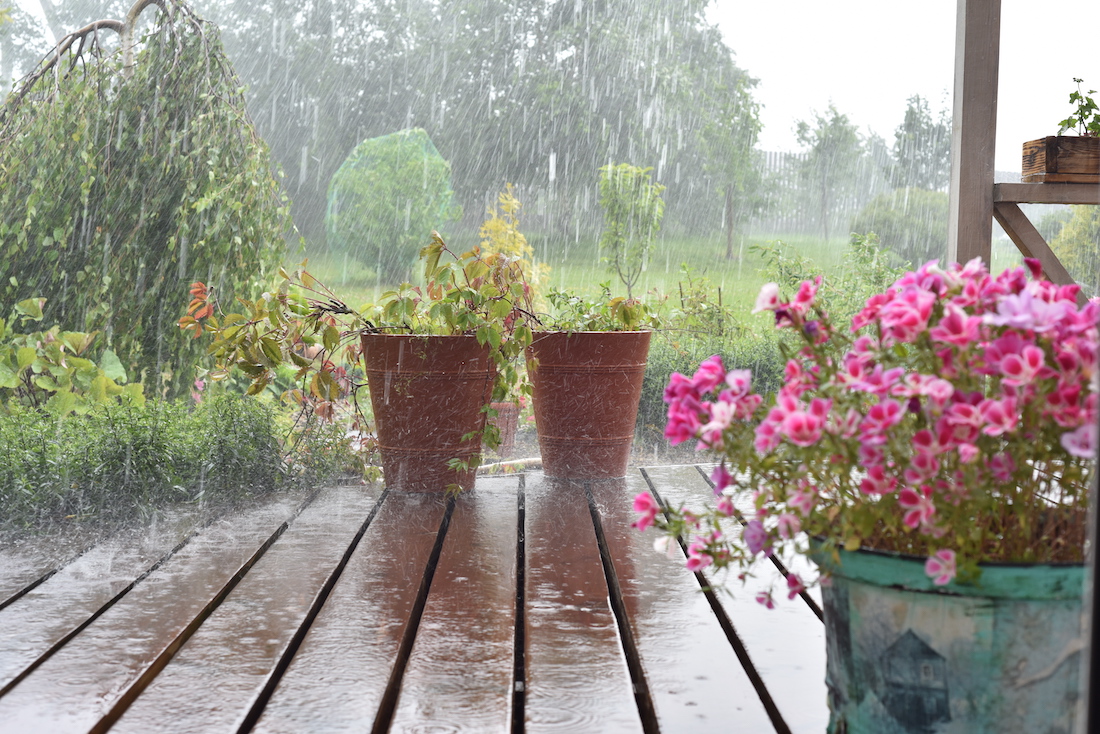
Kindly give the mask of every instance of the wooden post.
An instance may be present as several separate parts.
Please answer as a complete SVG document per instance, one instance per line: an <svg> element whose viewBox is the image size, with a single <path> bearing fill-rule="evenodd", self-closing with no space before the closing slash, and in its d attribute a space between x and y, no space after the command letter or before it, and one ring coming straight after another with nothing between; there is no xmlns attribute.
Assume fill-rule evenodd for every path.
<svg viewBox="0 0 1100 734"><path fill-rule="evenodd" d="M990 260L992 232L994 168L1001 0L958 0L953 113L949 229L947 260L962 262L981 256L988 265Z"/></svg>

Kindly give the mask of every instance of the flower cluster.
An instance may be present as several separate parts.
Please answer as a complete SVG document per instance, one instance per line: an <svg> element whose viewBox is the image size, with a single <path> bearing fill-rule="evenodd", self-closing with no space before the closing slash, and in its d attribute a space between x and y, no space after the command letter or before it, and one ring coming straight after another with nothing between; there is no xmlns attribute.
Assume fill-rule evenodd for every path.
<svg viewBox="0 0 1100 734"><path fill-rule="evenodd" d="M1068 561L1081 559L1087 482L1097 450L1098 303L1078 304L1078 288L1042 281L1037 261L993 277L979 260L942 268L935 261L903 276L887 290L868 299L847 332L837 331L815 301L820 280L804 282L794 298L784 302L775 283L763 287L754 311L773 312L777 327L795 331L802 347L788 359L784 384L772 402L751 391L749 371L726 368L718 355L705 360L693 376L673 375L665 393L668 410L667 438L674 444L691 440L720 459L713 478L717 502L704 512L671 511L662 515L648 494L636 499L640 529L654 524L670 533L689 535L689 567L738 565L744 572L774 549L785 548L816 553L868 547L927 556L926 571L936 585L977 580L981 561ZM753 498L755 513L738 533L724 533L741 493Z"/></svg>

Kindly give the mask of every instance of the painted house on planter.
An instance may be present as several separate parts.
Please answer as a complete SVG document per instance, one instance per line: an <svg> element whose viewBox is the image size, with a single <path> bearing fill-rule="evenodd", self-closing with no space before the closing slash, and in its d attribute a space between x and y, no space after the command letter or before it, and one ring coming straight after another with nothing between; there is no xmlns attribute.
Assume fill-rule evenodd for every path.
<svg viewBox="0 0 1100 734"><path fill-rule="evenodd" d="M908 732L927 732L935 723L950 721L949 700L945 658L909 629L883 653L882 668L885 688L883 698L884 707Z"/></svg>

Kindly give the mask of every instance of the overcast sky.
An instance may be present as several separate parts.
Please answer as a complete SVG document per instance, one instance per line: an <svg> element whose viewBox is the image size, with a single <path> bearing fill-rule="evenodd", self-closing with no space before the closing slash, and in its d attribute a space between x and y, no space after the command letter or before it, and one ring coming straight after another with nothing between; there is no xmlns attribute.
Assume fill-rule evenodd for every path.
<svg viewBox="0 0 1100 734"><path fill-rule="evenodd" d="M892 146L894 129L902 122L907 99L916 93L928 99L934 112L951 103L954 71L956 0L785 0L775 3L758 0L715 0L708 17L720 27L740 66L760 80L755 97L763 105L760 147L765 150L798 151L793 129L797 120L810 120L814 111L825 111L831 102L864 132L874 130ZM1002 0L996 170L1019 171L1022 142L1057 133L1057 123L1074 111L1067 101L1075 77L1085 79L1084 91L1100 88L1100 0L1064 0L1056 4L1029 0Z"/></svg>

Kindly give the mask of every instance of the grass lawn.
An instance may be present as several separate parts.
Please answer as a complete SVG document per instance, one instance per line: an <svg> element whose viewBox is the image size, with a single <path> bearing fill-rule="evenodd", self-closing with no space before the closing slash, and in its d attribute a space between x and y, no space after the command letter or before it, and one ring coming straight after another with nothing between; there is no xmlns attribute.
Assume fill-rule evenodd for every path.
<svg viewBox="0 0 1100 734"><path fill-rule="evenodd" d="M790 246L796 253L818 264L827 277L842 262L848 239L835 238L828 240L808 235L778 237L765 235L744 237L730 261L725 258L725 239L720 233L712 237L680 237L664 234L651 252L650 262L633 290L635 295L666 294L675 297L684 278L681 266L688 265L694 278L705 278L711 286L721 289L722 302L738 314L748 315L765 277L761 272L764 262L752 246L779 240ZM595 238L562 244L559 239L551 245L548 236L529 233L528 238L538 259L550 265L548 286L591 295L598 293L600 283L610 281L613 295L626 295L626 288L600 259ZM350 306L357 308L374 301L383 292L397 284L379 284L372 269L355 260L315 253L309 256L309 271ZM992 253L993 273L1021 263L1021 256L1010 241L994 240ZM457 235L450 238L449 245L459 253L477 243L474 237ZM296 266L301 258L287 265Z"/></svg>
<svg viewBox="0 0 1100 734"><path fill-rule="evenodd" d="M687 265L695 278L705 277L713 287L721 288L722 302L747 315L765 278L760 272L763 262L758 254L750 250L752 245L775 241L774 237L746 237L742 248L729 261L725 257L725 241L723 237L681 237L665 236L653 248L650 261L633 290L635 295L677 294L684 277L680 266ZM595 239L550 247L545 236L527 235L538 259L550 265L548 286L580 293L596 294L601 282L610 281L614 295L626 295L626 288L600 259ZM309 256L308 270L350 306L358 307L377 298L379 294L396 284L379 284L373 270L355 261L316 253ZM846 246L846 240L836 239L825 242L809 235L781 239L800 254L820 264L827 275L839 262ZM449 243L454 249L470 247L474 241L465 242L459 237L452 237Z"/></svg>

